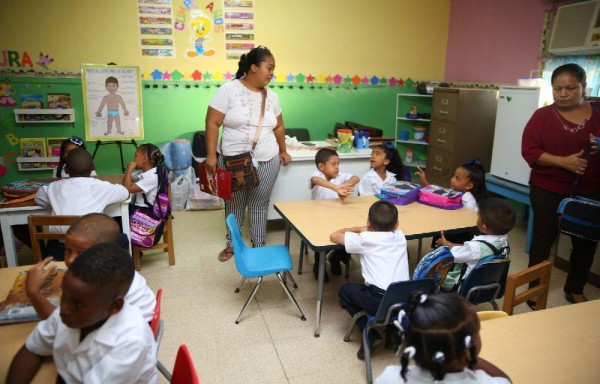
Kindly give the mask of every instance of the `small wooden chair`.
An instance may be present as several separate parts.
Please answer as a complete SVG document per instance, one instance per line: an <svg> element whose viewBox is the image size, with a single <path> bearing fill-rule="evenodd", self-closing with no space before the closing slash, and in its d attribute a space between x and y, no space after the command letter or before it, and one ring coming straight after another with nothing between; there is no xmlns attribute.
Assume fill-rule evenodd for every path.
<svg viewBox="0 0 600 384"><path fill-rule="evenodd" d="M169 262L170 266L175 264L174 244L173 237L172 222L173 218L172 215L169 215L163 231L162 237L160 242L149 248L140 247L132 244L132 255L136 271L141 271L141 257L144 252L152 250L161 250L164 252L168 252ZM170 185L168 189L169 200L171 200L171 190Z"/></svg>
<svg viewBox="0 0 600 384"><path fill-rule="evenodd" d="M511 275L507 277L506 291L503 306L503 311L512 316L514 307L530 299L535 298L536 302L535 310L541 310L546 308L548 293L549 293L550 279L552 267L552 262L545 261L541 263ZM528 289L521 293L516 294L517 288L537 279L541 280L539 285Z"/></svg>
<svg viewBox="0 0 600 384"><path fill-rule="evenodd" d="M28 223L34 260L35 264L42 260L42 250L40 242L47 240L56 240L65 239L67 233L59 233L44 231L44 226L69 226L78 219L81 217L79 216L44 215L30 215L28 218Z"/></svg>
<svg viewBox="0 0 600 384"><path fill-rule="evenodd" d="M506 312L502 311L479 311L478 310L477 315L480 321L491 320L499 318L507 317L508 315Z"/></svg>

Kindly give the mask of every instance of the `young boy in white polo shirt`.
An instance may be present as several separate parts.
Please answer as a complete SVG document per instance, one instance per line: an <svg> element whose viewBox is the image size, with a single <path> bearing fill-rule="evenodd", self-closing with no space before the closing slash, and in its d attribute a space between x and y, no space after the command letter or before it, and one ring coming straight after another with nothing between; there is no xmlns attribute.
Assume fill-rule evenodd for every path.
<svg viewBox="0 0 600 384"><path fill-rule="evenodd" d="M360 181L359 177L344 172L340 172L339 167L340 159L336 151L328 148L322 148L315 154L315 162L318 170L311 175L310 182L311 200L332 199L339 198L343 200L353 194L355 185ZM341 267L340 262L348 263L351 256L342 250L334 252L329 259L332 274L337 275L341 275ZM318 277L319 253L315 253L315 263L312 271L317 279ZM325 271L325 282L330 281L327 273Z"/></svg>
<svg viewBox="0 0 600 384"><path fill-rule="evenodd" d="M339 291L340 305L352 316L361 311L365 311L371 315L375 314L385 292L390 284L394 282L409 280L409 272L407 248L407 242L403 233L398 228L398 212L396 206L386 200L382 200L374 203L370 208L366 227L357 227L340 229L330 235L330 241L345 246L346 253L359 253L364 284L344 284ZM381 336L372 328L369 333L370 344L369 348L373 348L381 343ZM364 316L357 320L357 325L362 334L368 320ZM357 354L358 359L364 359L364 349L362 344ZM386 340L386 347L390 344Z"/></svg>
<svg viewBox="0 0 600 384"><path fill-rule="evenodd" d="M90 213L102 213L108 205L126 200L129 196L127 189L121 185L111 183L90 177L94 167L91 155L83 148L75 148L67 155L65 168L71 177L61 179L39 189L36 194L35 203L41 206L51 206L53 215L84 215ZM64 243L49 242L48 254L56 260L62 261L64 256ZM50 230L65 233L68 227L54 227Z"/></svg>
<svg viewBox="0 0 600 384"><path fill-rule="evenodd" d="M73 263L63 277L61 304L49 318L39 323L28 337L24 345L14 357L6 379L8 383L30 382L38 371L44 356L52 356L59 376L56 382L76 383L158 383L156 351L156 345L151 329L143 319L138 308L129 304L125 298L134 277L134 264L126 251L116 245L105 243L96 245L82 253Z"/></svg>
<svg viewBox="0 0 600 384"><path fill-rule="evenodd" d="M80 254L94 245L102 243L109 243L122 246L120 242L122 234L116 220L106 215L98 213L92 213L81 217L70 226L65 239L65 253L64 260L68 268ZM45 319L49 317L56 307L41 293L48 276L56 269L56 263L51 263L53 257L48 257L37 264L29 270L26 282L26 292L40 318ZM129 303L139 308L145 321L151 322L156 305L156 297L147 284L143 276L135 271L131 286L125 298Z"/></svg>

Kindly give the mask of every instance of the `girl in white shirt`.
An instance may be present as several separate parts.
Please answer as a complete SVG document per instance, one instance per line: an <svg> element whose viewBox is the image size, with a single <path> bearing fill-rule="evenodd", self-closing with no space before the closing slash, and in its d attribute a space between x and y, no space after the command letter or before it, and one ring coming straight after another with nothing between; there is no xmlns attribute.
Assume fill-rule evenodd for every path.
<svg viewBox="0 0 600 384"><path fill-rule="evenodd" d="M390 143L386 143L374 146L371 154L370 161L371 168L364 176L361 180L358 186L358 191L359 195L373 195L381 193L381 188L384 183L392 183L397 180L404 180L404 175L403 164L396 148Z"/></svg>
<svg viewBox="0 0 600 384"><path fill-rule="evenodd" d="M137 149L133 161L128 164L126 172L123 179L123 185L129 192L134 194L133 201L136 206L149 208L151 212L159 187L159 168L164 166L164 157L159 148L151 143L141 145ZM168 186L168 180L161 180L166 189ZM136 173L132 172L135 170L139 171Z"/></svg>
<svg viewBox="0 0 600 384"><path fill-rule="evenodd" d="M470 160L457 168L450 182L450 188L463 193L462 202L464 206L474 211L478 211L478 202L487 196L487 190L485 182L485 170L479 159L475 160ZM418 169L417 173L423 186L429 185L425 172L419 167L417 167Z"/></svg>
<svg viewBox="0 0 600 384"><path fill-rule="evenodd" d="M462 297L453 293L429 295L414 291L409 297L405 310L401 310L395 323L400 330L400 339L404 338L401 366L388 366L380 377L376 379L375 384L408 383L488 383L507 384L511 383L506 373L491 363L479 357L482 343L480 335L480 322L474 307ZM409 366L409 360L413 360L417 364Z"/></svg>

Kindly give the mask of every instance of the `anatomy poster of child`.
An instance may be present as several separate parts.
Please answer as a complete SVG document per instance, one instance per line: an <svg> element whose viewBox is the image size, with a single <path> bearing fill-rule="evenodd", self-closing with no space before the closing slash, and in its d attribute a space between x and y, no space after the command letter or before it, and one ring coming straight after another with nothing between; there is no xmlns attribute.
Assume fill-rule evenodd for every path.
<svg viewBox="0 0 600 384"><path fill-rule="evenodd" d="M83 85L86 129L86 141L144 139L143 128L140 74L140 66L124 66L83 64L82 69L82 81Z"/></svg>

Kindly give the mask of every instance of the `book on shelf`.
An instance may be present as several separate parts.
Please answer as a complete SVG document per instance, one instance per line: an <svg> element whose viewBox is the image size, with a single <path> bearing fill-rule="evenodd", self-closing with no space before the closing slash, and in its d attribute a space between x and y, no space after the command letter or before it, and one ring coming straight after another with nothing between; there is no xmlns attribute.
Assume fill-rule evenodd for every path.
<svg viewBox="0 0 600 384"><path fill-rule="evenodd" d="M32 158L39 157L46 157L46 140L43 138L20 138L20 151L21 157L28 157ZM46 163L28 162L21 163L21 168L39 168L46 167Z"/></svg>
<svg viewBox="0 0 600 384"><path fill-rule="evenodd" d="M47 138L46 141L46 153L48 157L60 157L60 150L62 143L66 138ZM52 163L48 163L48 165L52 168L58 167L58 163Z"/></svg>
<svg viewBox="0 0 600 384"><path fill-rule="evenodd" d="M40 319L26 293L26 280L28 271L21 271L17 276L9 293L5 301L0 303L0 324L35 321ZM62 288L61 286L64 275L67 269L65 268L56 268L47 278L41 290L42 295L46 297L52 304L58 307L60 303L60 298L62 294Z"/></svg>
<svg viewBox="0 0 600 384"><path fill-rule="evenodd" d="M71 98L69 93L47 93L48 109L71 109ZM56 120L68 120L71 116L67 114L56 114L50 116L51 119Z"/></svg>
<svg viewBox="0 0 600 384"><path fill-rule="evenodd" d="M20 96L21 102L21 109L44 109L44 99L43 95L39 94L23 94ZM44 120L44 114L21 114L21 119L25 121L35 121Z"/></svg>

